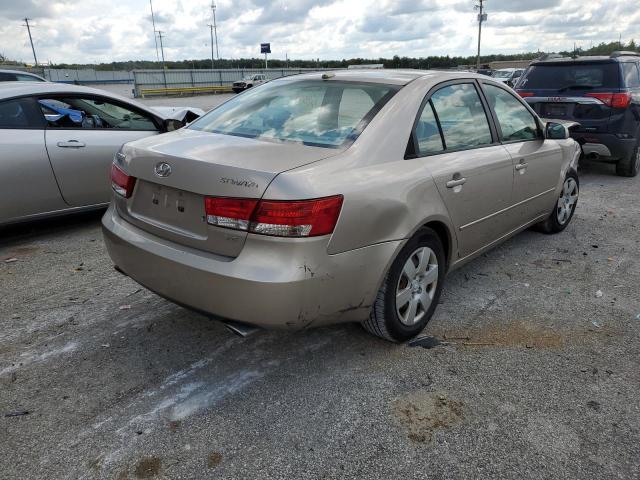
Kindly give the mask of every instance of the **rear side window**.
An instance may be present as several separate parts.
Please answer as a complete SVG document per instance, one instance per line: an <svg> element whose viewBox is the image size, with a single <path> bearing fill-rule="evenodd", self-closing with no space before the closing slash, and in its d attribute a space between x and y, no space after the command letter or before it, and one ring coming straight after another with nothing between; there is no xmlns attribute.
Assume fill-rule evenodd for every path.
<svg viewBox="0 0 640 480"><path fill-rule="evenodd" d="M446 150L470 148L492 144L492 138L487 116L477 91L473 84L454 84L443 88L435 92L430 99L440 124L444 138L444 142Z"/></svg>
<svg viewBox="0 0 640 480"><path fill-rule="evenodd" d="M517 141L533 140L538 138L538 130L537 123L533 115L510 93L496 86L485 84L484 89L488 101L496 115L501 132L501 140L506 142Z"/></svg>
<svg viewBox="0 0 640 480"><path fill-rule="evenodd" d="M425 106L419 118L415 128L415 137L417 141L417 146L418 154L422 156L444 151L444 146L432 105L430 100Z"/></svg>
<svg viewBox="0 0 640 480"><path fill-rule="evenodd" d="M21 74L16 74L17 81L43 81L39 78L34 76Z"/></svg>
<svg viewBox="0 0 640 480"><path fill-rule="evenodd" d="M0 128L9 129L40 128L44 127L41 117L29 99L15 99L1 102L0 103Z"/></svg>
<svg viewBox="0 0 640 480"><path fill-rule="evenodd" d="M591 63L577 62L572 64L544 65L534 65L530 67L529 72L519 85L520 88L566 90L574 89L619 88L620 84L619 68L617 63Z"/></svg>
<svg viewBox="0 0 640 480"><path fill-rule="evenodd" d="M16 81L16 75L12 73L4 72L0 72L0 81Z"/></svg>
<svg viewBox="0 0 640 480"><path fill-rule="evenodd" d="M640 87L640 71L636 63L622 63L622 67L624 79L625 86L629 88L636 88Z"/></svg>

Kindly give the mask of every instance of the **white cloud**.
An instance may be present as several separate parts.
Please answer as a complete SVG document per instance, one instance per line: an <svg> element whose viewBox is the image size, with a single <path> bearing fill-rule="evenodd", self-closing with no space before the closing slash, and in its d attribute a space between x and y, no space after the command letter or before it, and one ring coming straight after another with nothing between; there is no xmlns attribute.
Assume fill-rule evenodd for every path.
<svg viewBox="0 0 640 480"><path fill-rule="evenodd" d="M274 57L334 59L357 57L452 55L474 55L477 26L473 0L218 0L217 15L221 57L259 57L259 43L270 41ZM148 0L0 0L0 52L11 58L30 62L31 52L27 34L20 18L32 18L34 40L39 59L63 63L108 62L113 60L156 59ZM539 49L549 51L573 48L574 41L586 48L592 43L617 40L620 33L625 41L639 35L640 10L628 12L628 2L621 0L597 0L579 3L574 0L493 0L485 3L490 20L484 26L483 53L512 53ZM163 31L166 59L171 60L209 57L209 24L211 20L210 0L154 0L157 27Z"/></svg>

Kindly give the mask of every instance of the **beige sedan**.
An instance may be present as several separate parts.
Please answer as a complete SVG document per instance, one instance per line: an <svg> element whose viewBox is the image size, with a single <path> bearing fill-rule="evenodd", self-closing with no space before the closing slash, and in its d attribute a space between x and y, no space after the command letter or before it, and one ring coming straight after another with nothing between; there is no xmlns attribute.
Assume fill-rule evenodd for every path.
<svg viewBox="0 0 640 480"><path fill-rule="evenodd" d="M117 268L151 290L179 304L227 322L278 328L297 329L342 322L361 322L369 332L391 341L404 341L418 335L434 313L448 272L534 224L547 233L561 232L570 222L577 204L579 185L575 166L581 150L561 124L543 122L510 88L485 76L475 74L393 70L347 71L301 75L274 81L235 97L186 127L170 134L130 142L116 155L112 169L113 200L102 221L107 248Z"/></svg>

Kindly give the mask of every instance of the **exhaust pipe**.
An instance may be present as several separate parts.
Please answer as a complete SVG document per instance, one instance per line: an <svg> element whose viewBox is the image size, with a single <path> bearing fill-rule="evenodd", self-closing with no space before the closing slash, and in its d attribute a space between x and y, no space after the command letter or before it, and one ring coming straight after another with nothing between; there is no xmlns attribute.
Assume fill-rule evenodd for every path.
<svg viewBox="0 0 640 480"><path fill-rule="evenodd" d="M248 336L261 330L261 328L246 324L233 321L227 320L222 322L230 331L244 338Z"/></svg>

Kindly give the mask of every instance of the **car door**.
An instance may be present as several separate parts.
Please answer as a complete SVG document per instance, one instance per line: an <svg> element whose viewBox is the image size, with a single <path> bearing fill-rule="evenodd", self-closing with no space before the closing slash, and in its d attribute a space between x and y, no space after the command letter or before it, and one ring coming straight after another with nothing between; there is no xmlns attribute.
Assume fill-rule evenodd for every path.
<svg viewBox="0 0 640 480"><path fill-rule="evenodd" d="M39 102L48 124L45 137L47 150L64 199L69 205L80 206L101 204L109 201L111 190L109 178L110 167L113 157L122 144L160 132L158 122L150 115L131 106L101 97L88 95L74 96L55 95L40 98Z"/></svg>
<svg viewBox="0 0 640 480"><path fill-rule="evenodd" d="M61 196L45 147L45 124L34 99L27 98L0 100L0 223L18 219L26 216L59 210L67 207Z"/></svg>
<svg viewBox="0 0 640 480"><path fill-rule="evenodd" d="M536 117L525 103L503 87L482 81L482 86L496 123L499 138L514 161L514 188L513 199L514 207L511 213L515 222L522 225L549 211L553 203L563 161L562 149L555 140L545 140L543 132Z"/></svg>
<svg viewBox="0 0 640 480"><path fill-rule="evenodd" d="M512 226L508 221L506 214L511 204L513 180L513 164L508 152L498 143L475 81L447 83L431 94L422 108L414 129L414 143L419 156L424 157L425 165L431 173L455 227L458 240L460 258L470 255L500 238L509 232Z"/></svg>

